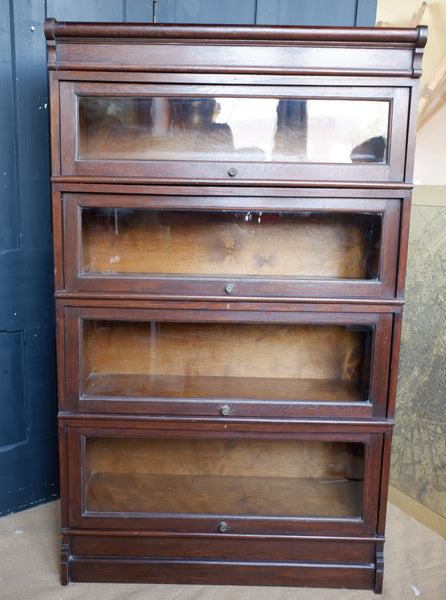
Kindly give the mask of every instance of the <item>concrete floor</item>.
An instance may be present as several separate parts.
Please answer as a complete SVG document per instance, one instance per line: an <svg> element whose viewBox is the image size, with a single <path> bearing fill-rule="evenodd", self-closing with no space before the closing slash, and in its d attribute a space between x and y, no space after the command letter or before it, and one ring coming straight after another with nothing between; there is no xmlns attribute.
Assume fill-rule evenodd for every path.
<svg viewBox="0 0 446 600"><path fill-rule="evenodd" d="M368 591L332 590L301 588L214 586L159 585L137 584L87 584L77 583L64 587L59 585L59 502L56 501L0 519L0 600L145 600L371 600L379 597ZM387 540L385 547L384 600L446 600L446 540L392 505L388 507Z"/></svg>

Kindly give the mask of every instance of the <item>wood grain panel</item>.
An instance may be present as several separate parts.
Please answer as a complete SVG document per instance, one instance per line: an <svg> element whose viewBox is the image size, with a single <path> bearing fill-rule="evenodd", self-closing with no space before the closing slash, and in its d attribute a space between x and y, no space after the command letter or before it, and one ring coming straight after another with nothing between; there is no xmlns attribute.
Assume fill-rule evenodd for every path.
<svg viewBox="0 0 446 600"><path fill-rule="evenodd" d="M292 278L342 278L347 279L376 278L378 258L381 216L374 214L326 214L314 212L297 213L271 212L220 212L126 209L82 209L82 271L86 274L154 274L234 276L272 276Z"/></svg>
<svg viewBox="0 0 446 600"><path fill-rule="evenodd" d="M141 323L135 322L83 321L83 377L84 381L91 373L136 375L157 375L199 377L258 377L319 379L354 381L359 386L366 342L365 327L357 330L337 325L250 324L244 323Z"/></svg>
<svg viewBox="0 0 446 600"><path fill-rule="evenodd" d="M145 439L89 437L86 441L86 469L87 473L101 472L115 474L143 474L199 476L312 478L342 479L347 478L360 479L363 474L364 445L359 443L293 440L183 439L163 439L151 438Z"/></svg>
<svg viewBox="0 0 446 600"><path fill-rule="evenodd" d="M258 595L258 586L286 586L323 587L365 589L373 589L375 573L373 564L356 564L352 566L343 564L327 565L316 563L279 563L264 561L257 563L230 561L193 561L187 560L165 561L161 560L113 559L80 558L72 560L70 564L70 581L114 583L156 583L208 585L243 585L253 585Z"/></svg>
<svg viewBox="0 0 446 600"><path fill-rule="evenodd" d="M226 43L224 48L220 47L213 41L205 41L201 44L192 39L183 44L180 55L173 45L158 43L153 39L149 45L139 45L136 50L133 44L120 41L120 62L113 62L110 57L115 55L115 44L108 39L100 44L85 40L81 48L65 40L59 42L57 56L57 65L60 70L78 68L87 61L90 69L98 70L168 72L209 72L211 63L213 72L251 73L356 75L357 73L368 75L375 73L387 76L411 75L412 71L413 59L411 48L404 52L402 48L370 46L358 46L355 50L355 65L352 64L350 49L345 47L332 45L328 54L325 48L308 45L300 47L295 43L275 47L274 52L252 41L252 45L244 45L236 40L231 44Z"/></svg>

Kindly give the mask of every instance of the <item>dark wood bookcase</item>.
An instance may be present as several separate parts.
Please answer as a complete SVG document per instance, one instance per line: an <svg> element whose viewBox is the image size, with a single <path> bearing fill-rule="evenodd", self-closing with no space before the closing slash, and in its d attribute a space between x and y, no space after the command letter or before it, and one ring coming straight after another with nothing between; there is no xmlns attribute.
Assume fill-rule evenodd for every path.
<svg viewBox="0 0 446 600"><path fill-rule="evenodd" d="M342 587L382 589L384 530L406 262L418 86L426 29L369 29L60 23L50 19L45 22L51 94L52 175L57 318L62 519L62 581L165 582Z"/></svg>

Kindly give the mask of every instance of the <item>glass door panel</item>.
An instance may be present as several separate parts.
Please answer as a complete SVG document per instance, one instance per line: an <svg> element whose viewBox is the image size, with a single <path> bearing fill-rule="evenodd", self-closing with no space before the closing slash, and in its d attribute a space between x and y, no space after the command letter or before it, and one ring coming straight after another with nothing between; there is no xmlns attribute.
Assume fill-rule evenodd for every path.
<svg viewBox="0 0 446 600"><path fill-rule="evenodd" d="M196 297L222 296L249 297L395 297L396 289L397 251L402 199L309 197L302 196L302 190L294 195L284 191L280 197L265 196L265 190L254 196L239 195L238 190L227 190L227 195L199 195L200 188L189 188L184 195L158 194L156 187L150 195L130 194L125 207L120 194L63 193L64 286L66 290L96 292L100 291ZM74 250L77 260L69 260Z"/></svg>
<svg viewBox="0 0 446 600"><path fill-rule="evenodd" d="M256 85L254 78L252 84L230 85L141 83L141 84L63 81L60 86L61 119L72 126L61 139L61 172L65 175L135 178L161 182L258 181L339 181L404 181L404 156L398 151L406 140L409 90L403 87L331 86Z"/></svg>
<svg viewBox="0 0 446 600"><path fill-rule="evenodd" d="M238 323L127 322L123 321L85 320L82 326L81 392L82 397L225 399L283 401L296 402L355 403L368 401L372 348L374 329L372 325L357 326L335 325Z"/></svg>
<svg viewBox="0 0 446 600"><path fill-rule="evenodd" d="M84 513L100 513L177 514L282 517L358 519L362 517L363 495L365 472L365 444L357 442L331 442L317 440L193 439L143 439L86 437L84 453Z"/></svg>
<svg viewBox="0 0 446 600"><path fill-rule="evenodd" d="M332 280L378 280L380 276L383 213L300 211L220 211L82 207L81 212L82 241L81 276L146 277L150 276L277 278L288 280L305 279Z"/></svg>
<svg viewBox="0 0 446 600"><path fill-rule="evenodd" d="M390 101L367 99L297 98L206 96L102 96L79 96L78 103L78 159L89 160L235 161L248 162L305 162L342 164L357 163L386 163L390 105Z"/></svg>

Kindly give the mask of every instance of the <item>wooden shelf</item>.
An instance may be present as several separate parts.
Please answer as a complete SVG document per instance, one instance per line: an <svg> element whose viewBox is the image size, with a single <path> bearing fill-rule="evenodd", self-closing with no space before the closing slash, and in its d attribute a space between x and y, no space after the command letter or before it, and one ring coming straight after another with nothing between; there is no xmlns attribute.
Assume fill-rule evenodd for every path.
<svg viewBox="0 0 446 600"><path fill-rule="evenodd" d="M308 402L358 402L368 400L362 395L359 383L349 380L251 377L232 377L140 375L105 374L91 373L83 384L83 396L138 398L221 398L269 400L280 400Z"/></svg>
<svg viewBox="0 0 446 600"><path fill-rule="evenodd" d="M330 478L322 479L310 478L184 475L165 475L141 473L113 473L95 472L91 476L86 487L86 510L93 512L110 512L230 515L320 517L335 517L340 518L361 517L363 481Z"/></svg>

